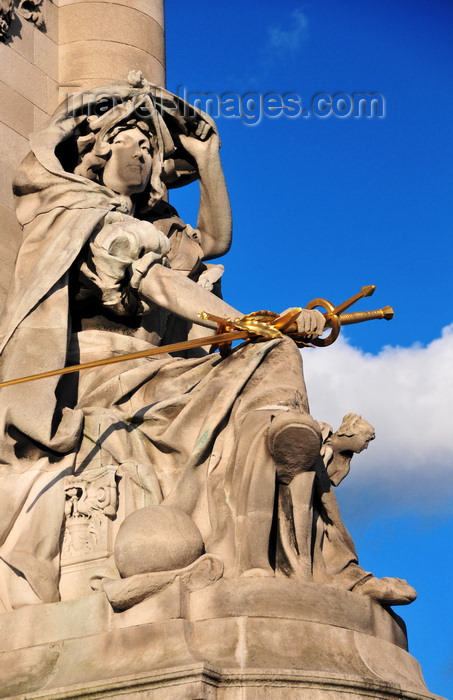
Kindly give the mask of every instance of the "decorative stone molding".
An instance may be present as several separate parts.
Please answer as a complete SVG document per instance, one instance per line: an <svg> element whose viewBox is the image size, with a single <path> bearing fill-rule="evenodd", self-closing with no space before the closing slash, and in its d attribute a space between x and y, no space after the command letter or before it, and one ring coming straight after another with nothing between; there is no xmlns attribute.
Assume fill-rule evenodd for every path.
<svg viewBox="0 0 453 700"><path fill-rule="evenodd" d="M335 696L352 700L443 700L429 692L423 680L419 664L407 651L404 623L394 613L371 600L336 588L288 579L264 578L259 579L241 578L233 580L221 579L199 587L200 581L179 580L129 609L114 613L103 591L61 603L30 606L0 615L0 697L6 700L62 700L66 698L108 698L120 700L180 700L191 698L217 700L253 700L264 698L275 700L332 700ZM126 586L134 582L124 578L116 583Z"/></svg>
<svg viewBox="0 0 453 700"><path fill-rule="evenodd" d="M42 27L44 23L44 19L41 13L41 6L43 0L19 0L17 9L17 13L25 19L30 21L35 24L38 28Z"/></svg>
<svg viewBox="0 0 453 700"><path fill-rule="evenodd" d="M44 19L41 13L42 0L0 0L0 41L4 41L7 37L12 22L16 14L24 19L32 22L39 28L44 27Z"/></svg>
<svg viewBox="0 0 453 700"><path fill-rule="evenodd" d="M65 489L66 497L65 513L66 517L62 556L62 563L69 564L85 561L107 555L107 547L106 518L113 518L117 511L117 486L115 476L117 467L110 465L98 469L90 470L79 477L72 476L67 478Z"/></svg>

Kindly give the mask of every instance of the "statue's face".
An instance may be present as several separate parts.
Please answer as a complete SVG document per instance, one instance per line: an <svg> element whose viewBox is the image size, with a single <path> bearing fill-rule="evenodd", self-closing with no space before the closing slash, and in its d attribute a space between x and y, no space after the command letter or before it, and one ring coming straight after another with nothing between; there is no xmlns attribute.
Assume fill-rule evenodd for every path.
<svg viewBox="0 0 453 700"><path fill-rule="evenodd" d="M121 132L115 137L111 145L111 155L104 168L103 175L103 183L115 193L125 196L129 196L143 192L147 186L150 179L152 163L152 158L150 142L146 135L139 128L132 128Z"/></svg>
<svg viewBox="0 0 453 700"><path fill-rule="evenodd" d="M367 448L371 440L375 438L374 428L364 419L360 419L354 427L354 435L350 439L351 443L349 449L356 453L360 452Z"/></svg>
<svg viewBox="0 0 453 700"><path fill-rule="evenodd" d="M337 451L348 451L356 453L359 453L366 449L371 441L375 438L375 432L373 427L365 420L361 418L355 422L351 431L352 434L344 435L336 435L335 446Z"/></svg>

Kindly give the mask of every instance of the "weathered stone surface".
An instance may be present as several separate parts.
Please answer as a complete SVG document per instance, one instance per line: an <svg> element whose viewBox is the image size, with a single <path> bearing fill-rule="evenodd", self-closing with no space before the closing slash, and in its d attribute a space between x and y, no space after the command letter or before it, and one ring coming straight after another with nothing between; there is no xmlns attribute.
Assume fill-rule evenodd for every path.
<svg viewBox="0 0 453 700"><path fill-rule="evenodd" d="M111 609L104 594L100 593L95 593L76 601L38 606L32 609L25 608L9 613L3 614L0 619L0 652L3 653L27 647L37 647L76 637L92 636L105 629L110 625Z"/></svg>
<svg viewBox="0 0 453 700"><path fill-rule="evenodd" d="M34 36L34 62L36 66L48 76L57 82L59 81L58 44L46 34L39 32Z"/></svg>
<svg viewBox="0 0 453 700"><path fill-rule="evenodd" d="M28 138L34 127L34 106L32 102L1 81L0 82L0 102L2 105L2 115L4 124L28 139ZM8 186L11 192L11 179Z"/></svg>
<svg viewBox="0 0 453 700"><path fill-rule="evenodd" d="M152 17L163 29L164 25L164 3L160 0L95 0L99 3L122 7L131 8L139 11L148 16ZM81 4L86 4L86 0L55 0L54 4L60 8L70 5Z"/></svg>
<svg viewBox="0 0 453 700"><path fill-rule="evenodd" d="M319 597L319 586L281 580L263 580L255 586L255 599L250 580L220 581L203 591L190 592L177 584L128 611L114 614L102 592L71 602L30 607L0 617L1 649L15 647L15 651L0 652L4 683L0 697L5 698L33 692L33 698L104 697L149 698L239 700L243 698L304 698L328 700L341 692L341 696L357 700L364 697L407 700L432 700L436 697L427 691L417 662L405 650L405 638L400 621L377 604L328 586ZM11 629L34 628L26 649L18 646L19 632L13 642ZM162 620L158 608L160 601L161 610L173 608L173 614ZM332 606L338 611L335 623L330 622ZM207 610L203 611L202 601L208 591Z"/></svg>
<svg viewBox="0 0 453 700"><path fill-rule="evenodd" d="M143 2L89 2L80 1L59 3L59 74L61 83L77 85L82 90L116 79L120 79L131 70L140 67L152 82L158 85L165 85L164 37L163 30L163 1Z"/></svg>
<svg viewBox="0 0 453 700"><path fill-rule="evenodd" d="M154 57L141 49L111 42L95 40L85 44L84 42L67 44L60 47L61 83L72 83L84 89L90 88L112 79L118 80L124 77L126 66L126 71L140 65L153 80L157 84L161 83L163 68L161 63Z"/></svg>
<svg viewBox="0 0 453 700"><path fill-rule="evenodd" d="M161 26L151 15L145 14L129 5L99 2L88 2L86 3L75 3L61 7L59 15L60 25L59 42L62 44L85 41L98 41L102 38L110 42L122 44L126 46L139 48L148 53L152 50L156 58L163 64L164 50L164 39ZM123 66L123 76L128 67ZM108 26L108 33L104 28Z"/></svg>
<svg viewBox="0 0 453 700"><path fill-rule="evenodd" d="M16 14L15 14L11 23L9 35L7 38L7 43L10 48L24 57L31 63L33 63L34 45L34 41L36 33L36 29L33 23L25 22Z"/></svg>
<svg viewBox="0 0 453 700"><path fill-rule="evenodd" d="M153 572L168 571L185 568L194 562L202 554L204 546L201 534L189 516L175 508L154 506L140 509L128 516L120 528L115 543L115 561L120 574L124 577Z"/></svg>
<svg viewBox="0 0 453 700"><path fill-rule="evenodd" d="M224 580L215 585L191 595L190 615L196 620L206 620L216 617L238 617L250 615L250 609L260 618L276 616L286 618L290 610L291 619L322 624L326 623L326 611L328 611L329 624L380 637L391 643L406 649L405 627L401 619L391 617L388 611L377 605L368 598L355 596L346 591L340 591L332 586L319 586L307 583L298 587L292 580L271 579L259 580L242 579L241 582Z"/></svg>
<svg viewBox="0 0 453 700"><path fill-rule="evenodd" d="M31 693L40 689L53 674L60 659L62 645L61 641L53 644L29 647L20 650L0 653L0 677L2 681L0 697L16 697L24 692Z"/></svg>
<svg viewBox="0 0 453 700"><path fill-rule="evenodd" d="M16 131L8 127L4 124L0 122L0 150L2 157L2 162L6 164L10 171L13 171L19 154L21 159L26 155L29 149L29 144L28 139L23 136Z"/></svg>
<svg viewBox="0 0 453 700"><path fill-rule="evenodd" d="M2 67L2 80L10 87L18 92L24 97L45 111L47 110L47 78L46 74L8 46L4 44L0 43L0 60Z"/></svg>

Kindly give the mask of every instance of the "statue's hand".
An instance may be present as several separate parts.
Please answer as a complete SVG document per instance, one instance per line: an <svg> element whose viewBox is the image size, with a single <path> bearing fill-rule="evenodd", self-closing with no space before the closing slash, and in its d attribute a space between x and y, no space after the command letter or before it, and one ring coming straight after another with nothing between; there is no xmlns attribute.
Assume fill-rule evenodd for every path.
<svg viewBox="0 0 453 700"><path fill-rule="evenodd" d="M198 165L202 164L214 155L218 154L220 147L220 140L218 135L207 122L199 121L194 133L188 136L183 134L178 135L182 147L194 158Z"/></svg>
<svg viewBox="0 0 453 700"><path fill-rule="evenodd" d="M201 274L196 283L209 291L212 291L216 282L218 282L223 274L224 270L224 266L219 264L220 265L211 265L204 271Z"/></svg>
<svg viewBox="0 0 453 700"><path fill-rule="evenodd" d="M322 334L324 330L326 320L322 313L316 310L301 309L302 310L296 321L297 325L297 332L301 334L309 334L313 337L316 337ZM287 312L283 312L282 316Z"/></svg>

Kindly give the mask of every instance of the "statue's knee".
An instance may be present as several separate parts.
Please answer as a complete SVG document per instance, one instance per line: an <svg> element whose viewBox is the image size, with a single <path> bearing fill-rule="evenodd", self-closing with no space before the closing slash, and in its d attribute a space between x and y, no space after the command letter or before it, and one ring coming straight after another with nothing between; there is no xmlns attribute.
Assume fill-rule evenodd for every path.
<svg viewBox="0 0 453 700"><path fill-rule="evenodd" d="M281 483L289 483L297 474L312 469L320 452L321 442L321 434L318 423L308 414L291 411L284 411L273 419L268 432L268 439L269 449L276 465L277 477Z"/></svg>

